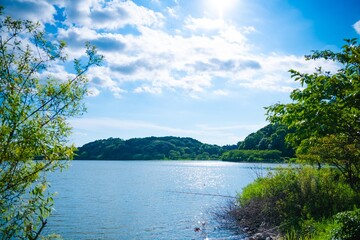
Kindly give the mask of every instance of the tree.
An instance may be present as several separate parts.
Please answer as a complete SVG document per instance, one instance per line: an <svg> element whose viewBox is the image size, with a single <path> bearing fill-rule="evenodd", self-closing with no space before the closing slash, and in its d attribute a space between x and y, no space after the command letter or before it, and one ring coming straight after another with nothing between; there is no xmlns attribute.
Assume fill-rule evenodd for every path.
<svg viewBox="0 0 360 240"><path fill-rule="evenodd" d="M64 51L65 43L48 41L44 32L40 31L40 24L29 21L19 21L3 15L3 8L0 8L0 146L0 239L38 239L45 226L52 207L52 194L46 190L48 183L46 179L46 172L62 169L66 166L66 162L61 160L72 159L74 147L68 144L67 138L72 131L66 119L82 113L85 109L82 100L86 93L86 86L87 80L84 75L90 66L99 64L103 58L97 54L95 47L86 43L88 60L85 64L78 60L74 60L75 72L72 79L58 79L50 76L46 79L40 77L50 65L65 61Z"/></svg>
<svg viewBox="0 0 360 240"><path fill-rule="evenodd" d="M193 160L201 158L201 155L204 159L218 159L224 150L222 147L216 145L204 144L194 139L168 136L166 137L156 137L134 138L126 140L122 140L118 138L113 138L98 140L88 143L77 149L75 159L80 160L160 160L171 159L175 160L184 159Z"/></svg>
<svg viewBox="0 0 360 240"><path fill-rule="evenodd" d="M277 150L281 151L282 158L283 157L291 158L294 157L294 150L289 144L285 142L285 136L289 131L285 125L277 124L268 124L268 125L255 132L248 135L243 141L239 143L238 150Z"/></svg>
<svg viewBox="0 0 360 240"><path fill-rule="evenodd" d="M259 131L255 133L252 133L245 138L245 139L239 147L239 149L245 149L249 150L252 149L256 149L258 144L261 140L263 137L263 136L262 132Z"/></svg>
<svg viewBox="0 0 360 240"><path fill-rule="evenodd" d="M341 52L336 53L328 50L322 51L315 51L310 55L304 57L308 60L314 60L323 59L336 62L340 68L337 72L332 73L319 68L313 73L301 73L294 70L290 70L292 78L300 82L302 88L293 90L290 96L293 102L288 104L282 104L278 103L267 108L268 119L274 123L281 123L286 125L295 131L287 135L287 139L297 150L298 158L318 164L327 163L336 166L341 172L354 190L360 190L360 77L360 47L356 39L346 40L346 45L343 46Z"/></svg>

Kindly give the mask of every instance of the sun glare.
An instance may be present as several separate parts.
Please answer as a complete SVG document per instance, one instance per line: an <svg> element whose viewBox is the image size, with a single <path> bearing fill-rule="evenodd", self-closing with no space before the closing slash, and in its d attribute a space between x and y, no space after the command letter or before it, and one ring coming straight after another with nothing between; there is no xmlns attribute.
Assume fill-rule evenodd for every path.
<svg viewBox="0 0 360 240"><path fill-rule="evenodd" d="M219 18L223 18L224 15L234 7L237 0L204 0L204 4L208 6L211 11L212 11L219 15L218 16Z"/></svg>

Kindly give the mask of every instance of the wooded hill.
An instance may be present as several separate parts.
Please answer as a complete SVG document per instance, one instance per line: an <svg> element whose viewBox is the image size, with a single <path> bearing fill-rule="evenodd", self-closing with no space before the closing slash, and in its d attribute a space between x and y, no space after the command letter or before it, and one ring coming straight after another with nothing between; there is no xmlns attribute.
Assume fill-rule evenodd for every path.
<svg viewBox="0 0 360 240"><path fill-rule="evenodd" d="M201 143L200 141L190 138L167 136L169 137L157 137L135 138L127 140L123 140L119 138L111 138L103 140L99 140L88 143L78 149L75 159L80 160L179 160L183 159L190 160L202 160L219 159L222 153L228 150L236 148L237 145L220 147L220 146Z"/></svg>
<svg viewBox="0 0 360 240"><path fill-rule="evenodd" d="M91 142L84 145L77 150L76 160L217 160L253 162L259 161L272 162L278 162L287 157L293 157L294 151L285 144L284 138L287 132L285 126L269 125L247 136L244 141L240 142L236 145L231 145L221 146L202 143L200 141L187 137L157 137L135 138L125 140L118 138L112 138Z"/></svg>
<svg viewBox="0 0 360 240"><path fill-rule="evenodd" d="M293 148L285 141L285 136L290 132L284 125L274 124L270 124L255 132L250 134L242 141L238 143L238 149L234 150L227 151L222 154L221 159L227 161L255 162L281 162L287 159L294 158L295 156L295 152Z"/></svg>

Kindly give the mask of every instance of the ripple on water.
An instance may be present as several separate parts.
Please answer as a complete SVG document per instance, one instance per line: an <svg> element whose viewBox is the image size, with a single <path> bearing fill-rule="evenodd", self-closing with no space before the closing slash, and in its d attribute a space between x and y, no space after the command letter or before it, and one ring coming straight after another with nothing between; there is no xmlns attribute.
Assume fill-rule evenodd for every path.
<svg viewBox="0 0 360 240"><path fill-rule="evenodd" d="M213 194L235 196L238 191L255 179L251 169L255 164L243 164L214 161L92 161L74 161L71 168L63 173L50 176L52 184L52 190L59 193L55 198L55 212L50 218L47 233L57 232L66 239L207 239L243 239L232 230L221 228L213 218L211 211L226 202L226 198L210 195ZM198 233L193 230L198 227L202 229Z"/></svg>

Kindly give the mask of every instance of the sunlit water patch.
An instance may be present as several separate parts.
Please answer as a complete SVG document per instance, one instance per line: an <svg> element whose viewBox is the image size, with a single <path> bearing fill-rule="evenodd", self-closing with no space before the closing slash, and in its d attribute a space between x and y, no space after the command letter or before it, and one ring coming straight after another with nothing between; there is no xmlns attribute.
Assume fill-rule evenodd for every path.
<svg viewBox="0 0 360 240"><path fill-rule="evenodd" d="M243 239L244 236L233 230L222 227L214 218L213 213L216 209L225 205L229 198L234 197L244 186L253 181L260 172L271 165L261 165L212 161L73 161L70 169L62 173L57 173L50 176L52 184L52 190L58 192L55 201L55 210L46 229L46 233L58 233L65 239L207 239Z"/></svg>

